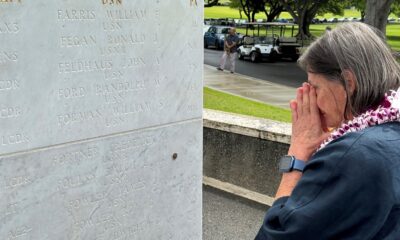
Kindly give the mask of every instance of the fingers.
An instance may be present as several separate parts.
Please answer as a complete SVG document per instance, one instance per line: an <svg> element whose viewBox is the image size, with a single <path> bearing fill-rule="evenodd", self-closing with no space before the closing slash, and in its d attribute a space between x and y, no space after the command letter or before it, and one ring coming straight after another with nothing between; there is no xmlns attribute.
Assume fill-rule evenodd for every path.
<svg viewBox="0 0 400 240"><path fill-rule="evenodd" d="M290 101L290 105L292 116L292 123L295 123L296 122L298 118L297 110L298 106L297 108L297 102L296 100L292 100Z"/></svg>
<svg viewBox="0 0 400 240"><path fill-rule="evenodd" d="M302 110L303 114L307 114L306 115L310 114L310 85L307 83L303 83L303 95Z"/></svg>
<svg viewBox="0 0 400 240"><path fill-rule="evenodd" d="M297 96L296 95L297 107L297 112L298 116L301 116L302 114L303 96L303 88L301 87L299 88L298 88L296 92Z"/></svg>
<svg viewBox="0 0 400 240"><path fill-rule="evenodd" d="M316 116L319 116L319 111L317 103L317 97L315 88L312 86L310 86L310 113Z"/></svg>
<svg viewBox="0 0 400 240"><path fill-rule="evenodd" d="M316 90L314 87L307 83L303 83L302 87L298 88L297 91L297 95L296 100L291 102L292 116L292 118L295 117L294 119L297 120L298 118L305 117L309 116L313 118L320 118L320 114L319 109L317 103L317 97ZM293 115L294 112L298 113L294 117ZM296 109L296 111L293 110Z"/></svg>
<svg viewBox="0 0 400 240"><path fill-rule="evenodd" d="M319 114L319 110L317 104L317 100L316 91L314 87L307 83L303 83L302 87L298 88L297 91L297 99L296 97L297 103L297 107L299 115L308 114L318 115Z"/></svg>

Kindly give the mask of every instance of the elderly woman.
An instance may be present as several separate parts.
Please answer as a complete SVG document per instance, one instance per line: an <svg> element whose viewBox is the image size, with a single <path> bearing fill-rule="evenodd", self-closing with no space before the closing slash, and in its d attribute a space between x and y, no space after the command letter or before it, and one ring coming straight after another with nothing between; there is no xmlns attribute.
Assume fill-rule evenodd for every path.
<svg viewBox="0 0 400 240"><path fill-rule="evenodd" d="M266 214L264 222L255 240L270 239L276 240L289 239L309 240L314 239L400 239L400 71L400 67L378 32L363 23L348 23L327 32L312 44L299 60L299 64L308 74L308 83L304 83L297 91L297 98L290 103L292 114L292 138L288 156L282 157L280 166L283 176L273 205Z"/></svg>

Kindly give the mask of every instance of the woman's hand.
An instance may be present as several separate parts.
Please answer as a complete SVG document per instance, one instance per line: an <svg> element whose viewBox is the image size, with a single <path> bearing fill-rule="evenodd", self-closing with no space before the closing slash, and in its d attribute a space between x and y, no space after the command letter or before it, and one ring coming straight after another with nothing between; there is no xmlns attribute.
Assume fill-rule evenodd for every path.
<svg viewBox="0 0 400 240"><path fill-rule="evenodd" d="M289 150L288 155L292 155L301 160L307 161L316 150L322 142L324 140L330 135L323 130L323 127L321 122L319 109L317 105L317 100L315 88L304 82L303 86L297 89L297 96L296 100L291 101L290 105L292 112L292 131L291 144ZM293 172L284 173L275 198L279 198L285 196L290 196L293 190L302 176L302 173L298 171L291 171Z"/></svg>
<svg viewBox="0 0 400 240"><path fill-rule="evenodd" d="M329 133L324 132L320 117L320 113L317 104L316 92L314 87L307 83L303 83L303 86L297 89L297 96L296 100L291 101L290 105L292 112L292 132L291 143L288 154L294 156L299 159L307 161L325 139L329 137Z"/></svg>

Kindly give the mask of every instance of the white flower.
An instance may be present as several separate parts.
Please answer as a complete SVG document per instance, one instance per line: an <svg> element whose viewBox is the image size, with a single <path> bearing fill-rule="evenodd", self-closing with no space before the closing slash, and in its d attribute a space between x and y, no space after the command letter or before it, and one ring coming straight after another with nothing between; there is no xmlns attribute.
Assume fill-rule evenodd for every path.
<svg viewBox="0 0 400 240"><path fill-rule="evenodd" d="M400 87L394 95L392 101L392 105L391 107L393 108L400 109Z"/></svg>

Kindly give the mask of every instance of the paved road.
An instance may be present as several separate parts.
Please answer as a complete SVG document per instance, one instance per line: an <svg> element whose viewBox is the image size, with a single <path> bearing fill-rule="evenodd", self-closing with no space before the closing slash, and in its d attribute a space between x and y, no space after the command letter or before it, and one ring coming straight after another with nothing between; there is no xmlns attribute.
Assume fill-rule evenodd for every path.
<svg viewBox="0 0 400 240"><path fill-rule="evenodd" d="M231 74L227 71L223 72L217 70L216 68L209 65L204 65L204 82L205 86L221 91L262 102L284 108L289 109L289 101L297 96L295 88L286 86L281 84L271 83L270 81L257 79L237 73L235 74Z"/></svg>
<svg viewBox="0 0 400 240"><path fill-rule="evenodd" d="M287 61L282 61L271 63L266 62L260 63L254 63L247 61L236 60L236 72L245 75L260 79L269 81L275 83L281 84L292 87L296 87L300 86L302 82L307 81L307 77L305 73L298 67L296 63ZM219 62L222 52L214 49L204 49L204 63L208 65L214 66L218 66Z"/></svg>
<svg viewBox="0 0 400 240"><path fill-rule="evenodd" d="M253 240L262 223L267 207L220 191L209 187L203 187L203 240Z"/></svg>

